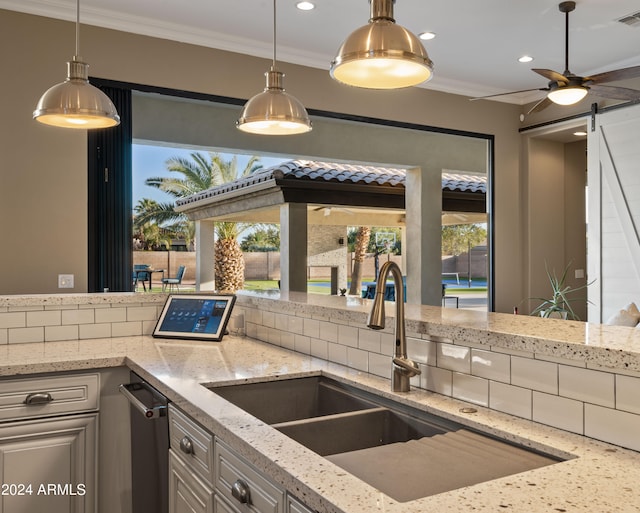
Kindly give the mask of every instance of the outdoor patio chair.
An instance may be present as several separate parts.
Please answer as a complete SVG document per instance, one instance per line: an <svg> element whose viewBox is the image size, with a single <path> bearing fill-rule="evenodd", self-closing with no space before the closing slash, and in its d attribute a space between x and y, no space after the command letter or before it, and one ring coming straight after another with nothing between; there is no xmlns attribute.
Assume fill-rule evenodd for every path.
<svg viewBox="0 0 640 513"><path fill-rule="evenodd" d="M179 267L175 277L173 278L163 278L162 280L163 288L163 292L168 285L170 290L172 292L174 285L179 292L179 286L181 283L187 266L181 265Z"/></svg>
<svg viewBox="0 0 640 513"><path fill-rule="evenodd" d="M147 291L146 287L145 282L150 280L151 277L149 272L144 272L149 268L149 264L134 264L134 267L132 275L134 292L137 290L138 281L142 283L144 291Z"/></svg>

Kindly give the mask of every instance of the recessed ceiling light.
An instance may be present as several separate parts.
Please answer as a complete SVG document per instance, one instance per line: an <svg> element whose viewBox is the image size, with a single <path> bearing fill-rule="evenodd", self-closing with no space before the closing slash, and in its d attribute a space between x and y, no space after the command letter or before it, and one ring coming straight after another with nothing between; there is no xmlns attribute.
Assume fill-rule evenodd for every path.
<svg viewBox="0 0 640 513"><path fill-rule="evenodd" d="M528 55L524 55L518 59L519 62L524 63L532 62L534 59L534 58Z"/></svg>
<svg viewBox="0 0 640 513"><path fill-rule="evenodd" d="M436 36L436 34L432 32L423 32L419 34L418 37L423 40L430 40L435 38Z"/></svg>
<svg viewBox="0 0 640 513"><path fill-rule="evenodd" d="M586 136L588 135L587 132L583 131L577 131L573 133L573 135L578 136Z"/></svg>
<svg viewBox="0 0 640 513"><path fill-rule="evenodd" d="M315 4L309 1L299 1L297 2L296 3L296 7L301 10L306 11L312 10L315 8Z"/></svg>

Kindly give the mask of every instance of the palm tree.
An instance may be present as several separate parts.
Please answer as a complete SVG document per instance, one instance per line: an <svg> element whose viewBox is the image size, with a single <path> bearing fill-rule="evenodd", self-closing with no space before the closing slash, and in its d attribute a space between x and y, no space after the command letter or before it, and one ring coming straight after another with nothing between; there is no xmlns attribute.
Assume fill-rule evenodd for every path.
<svg viewBox="0 0 640 513"><path fill-rule="evenodd" d="M362 284L362 267L369 243L371 234L371 228L367 226L361 226L357 228L354 252L354 257L349 294L352 295L360 295Z"/></svg>
<svg viewBox="0 0 640 513"><path fill-rule="evenodd" d="M258 157L252 156L243 169L239 169L237 155L230 160L226 160L218 153L205 154L193 151L189 158L175 157L166 160L167 171L183 175L179 177L151 177L144 182L176 198L185 197L210 188L242 178L262 168ZM217 290L234 292L244 286L244 258L236 237L250 225L244 223L216 222L215 265L215 286ZM176 212L171 204L157 204L157 211L149 213L150 218L160 224L174 221L179 223L192 224L184 215Z"/></svg>

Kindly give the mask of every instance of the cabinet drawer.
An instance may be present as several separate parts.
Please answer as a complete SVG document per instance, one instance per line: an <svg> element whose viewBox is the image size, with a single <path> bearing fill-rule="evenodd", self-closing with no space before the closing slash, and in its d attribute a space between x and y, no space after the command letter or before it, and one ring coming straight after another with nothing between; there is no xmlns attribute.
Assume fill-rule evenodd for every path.
<svg viewBox="0 0 640 513"><path fill-rule="evenodd" d="M214 466L213 462L214 456L213 439L213 435L197 424L181 411L171 404L169 404L169 419L170 447L178 454L182 457L184 462L206 482L213 485L214 479Z"/></svg>
<svg viewBox="0 0 640 513"><path fill-rule="evenodd" d="M288 494L287 495L287 513L314 513L313 511L294 497Z"/></svg>
<svg viewBox="0 0 640 513"><path fill-rule="evenodd" d="M181 457L176 456L173 450L169 450L170 467L169 484L169 510L173 513L189 512L196 513L214 513L213 490L193 475Z"/></svg>
<svg viewBox="0 0 640 513"><path fill-rule="evenodd" d="M16 379L0 380L0 421L44 417L72 413L97 410L99 406L99 373Z"/></svg>
<svg viewBox="0 0 640 513"><path fill-rule="evenodd" d="M229 503L233 505L234 509L242 513L248 512L271 513L284 513L284 491L271 482L262 474L223 443L216 439L216 456L215 460L216 468L216 492L225 497ZM234 487L247 493L247 499L244 503L231 492Z"/></svg>

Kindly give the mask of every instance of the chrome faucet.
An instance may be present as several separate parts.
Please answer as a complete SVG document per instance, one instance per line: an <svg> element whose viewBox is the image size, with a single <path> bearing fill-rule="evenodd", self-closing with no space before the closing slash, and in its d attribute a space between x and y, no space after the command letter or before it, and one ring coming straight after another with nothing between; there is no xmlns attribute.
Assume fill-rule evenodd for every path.
<svg viewBox="0 0 640 513"><path fill-rule="evenodd" d="M421 373L416 363L407 358L407 348L405 330L404 301L404 288L401 270L395 262L388 261L384 263L380 270L376 285L374 300L367 324L369 328L376 330L385 329L385 318L384 295L388 276L391 271L394 282L396 311L395 316L395 346L392 361L392 391L397 392L410 392L410 378Z"/></svg>

